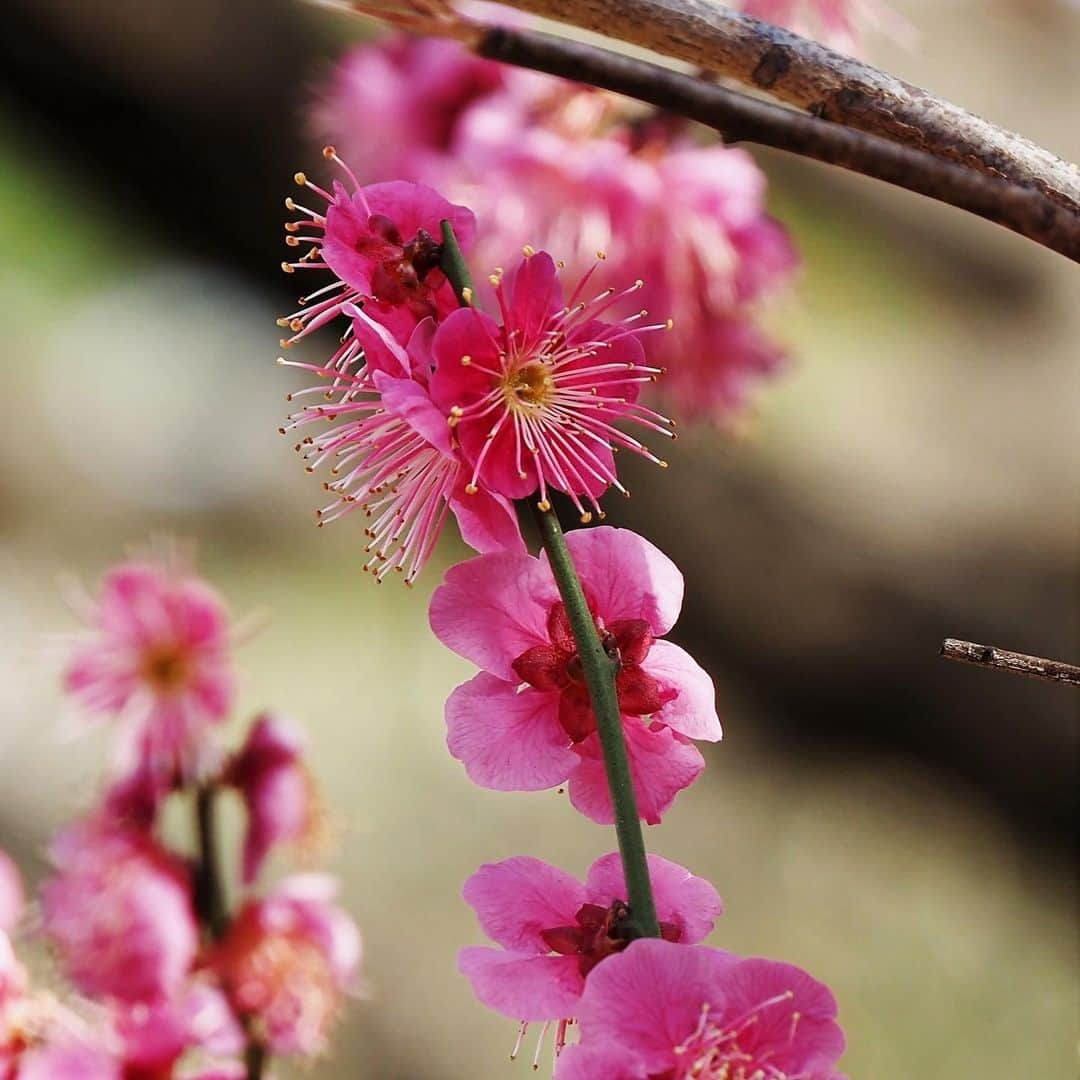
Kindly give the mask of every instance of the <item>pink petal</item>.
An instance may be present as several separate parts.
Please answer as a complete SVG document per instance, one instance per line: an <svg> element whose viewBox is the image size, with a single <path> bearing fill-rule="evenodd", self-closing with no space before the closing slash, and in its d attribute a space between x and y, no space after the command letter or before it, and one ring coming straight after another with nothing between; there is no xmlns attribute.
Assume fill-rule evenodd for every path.
<svg viewBox="0 0 1080 1080"><path fill-rule="evenodd" d="M484 1005L513 1019L527 1021L554 1020L574 1015L585 981L580 974L576 957L569 956L538 956L526 953L515 953L483 947L468 947L459 954L458 968L469 980L476 996Z"/></svg>
<svg viewBox="0 0 1080 1080"><path fill-rule="evenodd" d="M446 705L447 743L452 755L463 763L470 778L481 786L497 790L542 790L556 786L565 780L577 763L577 757L557 719L558 693L541 693L528 687L519 693L515 685L483 672L453 691Z"/></svg>
<svg viewBox="0 0 1080 1080"><path fill-rule="evenodd" d="M485 864L467 880L463 889L463 897L474 909L486 935L507 950L544 955L551 951L541 934L546 929L574 924L578 910L587 901L586 889L570 874L535 858L518 856L495 863Z"/></svg>
<svg viewBox="0 0 1080 1080"><path fill-rule="evenodd" d="M475 235L475 216L469 208L451 203L428 185L395 180L367 185L362 191L372 214L386 216L396 224L403 239L407 242L414 238L420 229L424 229L437 241L441 241L440 223L442 219L450 220L459 244L464 251L470 247Z"/></svg>
<svg viewBox="0 0 1080 1080"><path fill-rule="evenodd" d="M682 866L651 853L647 858L658 918L662 922L673 924L681 930L680 944L698 944L713 930L716 919L723 911L721 898L710 882L694 875ZM585 885L590 901L605 906L616 900L627 900L626 887L620 858L617 852L599 858L589 870Z"/></svg>
<svg viewBox="0 0 1080 1080"><path fill-rule="evenodd" d="M673 562L644 538L629 530L605 526L575 530L567 535L567 543L587 593L596 606L597 612L607 624L622 619L646 619L656 637L665 634L677 620L683 597L683 577Z"/></svg>
<svg viewBox="0 0 1080 1080"><path fill-rule="evenodd" d="M831 1068L842 1054L845 1044L843 1033L835 1021L838 1006L831 991L803 970L793 965L760 958L743 959L731 968L723 980L729 1020L747 1014L757 1017L740 1039L740 1047L792 1075L808 1075Z"/></svg>
<svg viewBox="0 0 1080 1080"><path fill-rule="evenodd" d="M431 381L432 397L446 414L453 405L465 405L484 396L491 387L492 375L484 373L503 369L500 351L501 330L491 317L475 308L453 311L438 327L432 345L435 368ZM472 359L469 364L462 364L463 356Z"/></svg>
<svg viewBox="0 0 1080 1080"><path fill-rule="evenodd" d="M635 1054L618 1042L607 1040L569 1046L558 1058L554 1075L555 1080L597 1080L602 1077L606 1080L648 1080L648 1074Z"/></svg>
<svg viewBox="0 0 1080 1080"><path fill-rule="evenodd" d="M449 500L450 508L454 514L463 540L471 547L481 553L494 553L505 551L517 554L527 554L516 512L512 503L503 496L491 494L482 488L472 494L465 491L466 478L463 471L458 488Z"/></svg>
<svg viewBox="0 0 1080 1080"><path fill-rule="evenodd" d="M719 741L722 736L722 728L716 712L715 691L711 678L686 651L671 642L662 640L654 642L642 668L665 687L676 689L679 694L654 714L654 720L689 738L710 741Z"/></svg>
<svg viewBox="0 0 1080 1080"><path fill-rule="evenodd" d="M525 258L507 273L504 286L507 298L510 320L507 329L520 330L522 342L533 342L545 330L548 319L563 307L563 297L556 266L551 256L546 252L540 252Z"/></svg>
<svg viewBox="0 0 1080 1080"><path fill-rule="evenodd" d="M690 947L655 939L641 939L630 944L625 951L606 959L591 972L578 1008L582 1043L616 1041L635 1056L648 1075L664 1073L678 1064L674 1050L698 1028L702 1004L723 1001L716 988L717 952L701 946Z"/></svg>
<svg viewBox="0 0 1080 1080"><path fill-rule="evenodd" d="M546 626L548 611L559 598L550 571L536 558L520 552L505 552L485 555L456 565L447 572L444 582L433 594L429 610L431 628L442 643L488 672L515 684L519 681L511 666L514 659L533 646L547 643Z"/></svg>
<svg viewBox="0 0 1080 1080"><path fill-rule="evenodd" d="M678 793L693 782L704 769L704 760L696 748L668 729L658 725L656 731L629 717L623 724L640 817L649 824L658 824ZM581 812L598 824L612 824L614 819L598 735L594 734L574 747L581 763L569 776L569 795L571 803Z"/></svg>
<svg viewBox="0 0 1080 1080"><path fill-rule="evenodd" d="M453 456L451 445L451 433L446 418L435 406L427 393L419 383L407 378L394 378L377 371L372 378L386 409L403 419L429 443L447 457Z"/></svg>

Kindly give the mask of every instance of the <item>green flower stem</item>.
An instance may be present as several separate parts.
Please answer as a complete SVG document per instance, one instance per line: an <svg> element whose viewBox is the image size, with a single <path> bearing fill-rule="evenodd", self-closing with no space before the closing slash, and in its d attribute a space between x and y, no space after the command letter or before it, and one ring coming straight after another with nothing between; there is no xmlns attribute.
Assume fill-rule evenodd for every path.
<svg viewBox="0 0 1080 1080"><path fill-rule="evenodd" d="M604 650L555 511L549 505L545 508L533 504L543 544L571 624L596 721L615 818L615 826L627 888L631 922L628 928L632 937L660 937L641 827L625 743L615 684L618 663ZM470 274L449 220L441 220L442 246L440 265L463 307L472 305L473 289Z"/></svg>
<svg viewBox="0 0 1080 1080"><path fill-rule="evenodd" d="M473 294L473 287L469 270L463 256L451 223L445 219L440 222L442 237L442 251L440 259L440 267L450 282L461 306L471 306Z"/></svg>
<svg viewBox="0 0 1080 1080"><path fill-rule="evenodd" d="M615 684L618 663L606 651L600 639L555 510L533 505L543 544L570 622L595 716L614 812L616 833L627 887L632 937L660 937L642 833L624 737Z"/></svg>

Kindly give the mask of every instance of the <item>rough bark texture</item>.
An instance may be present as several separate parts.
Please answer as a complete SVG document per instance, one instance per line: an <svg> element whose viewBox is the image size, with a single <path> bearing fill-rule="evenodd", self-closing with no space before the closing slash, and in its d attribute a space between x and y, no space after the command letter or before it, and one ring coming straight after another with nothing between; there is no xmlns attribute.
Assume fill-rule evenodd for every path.
<svg viewBox="0 0 1080 1080"><path fill-rule="evenodd" d="M649 62L529 29L490 28L474 46L479 55L594 85L632 97L705 124L719 131L727 142L746 141L777 148L867 175L949 204L997 223L1080 262L1080 211L1071 211L1039 191L978 172L911 148L781 106Z"/></svg>
<svg viewBox="0 0 1080 1080"><path fill-rule="evenodd" d="M711 0L507 0L515 7L640 46L757 88L813 114L1041 192L1068 211L1080 213L1080 171L1043 148L879 70L782 29L736 13Z"/></svg>
<svg viewBox="0 0 1080 1080"><path fill-rule="evenodd" d="M941 649L941 655L951 660L994 668L1029 677L1080 686L1080 667L1063 662L1018 653L990 646L954 639L945 639Z"/></svg>

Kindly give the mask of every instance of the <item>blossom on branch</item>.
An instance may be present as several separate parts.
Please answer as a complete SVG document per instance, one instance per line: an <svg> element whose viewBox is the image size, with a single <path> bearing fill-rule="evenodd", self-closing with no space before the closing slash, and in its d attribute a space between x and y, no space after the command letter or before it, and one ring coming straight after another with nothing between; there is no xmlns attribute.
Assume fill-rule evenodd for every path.
<svg viewBox="0 0 1080 1080"><path fill-rule="evenodd" d="M578 1001L595 966L629 945L627 891L618 853L600 857L590 868L584 884L557 868L533 858L519 856L481 867L464 885L464 898L475 909L483 929L501 948L471 947L460 952L459 967L482 1003L512 1019L528 1021L565 1021L575 1015ZM650 855L647 860L663 939L688 945L698 943L711 931L723 904L710 883L660 856Z"/></svg>
<svg viewBox="0 0 1080 1080"><path fill-rule="evenodd" d="M283 879L266 897L248 902L238 913L223 940L211 952L209 963L237 1012L273 1054L310 1056L322 1052L326 1045L329 1028L339 1012L346 992L356 989L361 959L361 940L354 921L334 903L338 885L329 875L305 874Z"/></svg>
<svg viewBox="0 0 1080 1080"><path fill-rule="evenodd" d="M602 965L588 978L578 1009L581 1042L561 1055L555 1072L556 1080L729 1080L740 1077L768 1080L842 1080L834 1067L844 1049L844 1036L836 1020L836 1002L828 988L794 965L756 958L746 959L702 945L684 949L663 940L640 939Z"/></svg>
<svg viewBox="0 0 1080 1080"><path fill-rule="evenodd" d="M129 1002L152 1002L168 997L181 986L195 959L198 937L186 867L157 844L148 834L90 817L66 828L53 840L48 853L58 872L42 886L41 899L45 934L58 953L68 977L81 992L91 998Z"/></svg>
<svg viewBox="0 0 1080 1080"><path fill-rule="evenodd" d="M431 599L430 622L442 643L483 669L480 674L456 689L447 702L448 747L477 784L498 790L543 790L569 781L570 802L596 822L612 823L613 813L595 720L568 620L546 557L509 552L478 557L451 568ZM616 687L639 810L646 822L657 824L680 790L692 783L704 768L703 758L690 739L720 740L721 731L711 679L682 648L661 639L675 622L682 604L683 577L673 563L649 542L628 530L603 526L571 532L566 540L604 647L618 663Z"/></svg>
<svg viewBox="0 0 1080 1080"><path fill-rule="evenodd" d="M599 317L621 298L610 288L593 296L588 274L565 300L555 263L549 254L526 249L526 256L506 277L496 274L495 294L502 317L501 324L475 308L459 309L438 325L433 344L435 368L431 383L432 397L447 415L472 470L467 491L484 483L493 491L515 500L538 493L541 505L547 505L551 489L566 493L587 522L600 509L598 498L610 485L624 490L617 477L612 450L623 447L664 465L644 444L614 425L627 420L673 438L671 421L636 402L642 385L653 381L661 370L646 364L639 334L666 325L638 326L644 310L613 324Z"/></svg>
<svg viewBox="0 0 1080 1080"><path fill-rule="evenodd" d="M92 630L69 658L64 673L64 687L84 713L113 717L120 730L120 772L145 782L151 788L166 790L179 780L199 773L212 753L205 739L209 728L222 722L233 701L234 689L228 618L224 604L215 590L177 565L135 560L113 568L106 576L100 592L86 613Z"/></svg>

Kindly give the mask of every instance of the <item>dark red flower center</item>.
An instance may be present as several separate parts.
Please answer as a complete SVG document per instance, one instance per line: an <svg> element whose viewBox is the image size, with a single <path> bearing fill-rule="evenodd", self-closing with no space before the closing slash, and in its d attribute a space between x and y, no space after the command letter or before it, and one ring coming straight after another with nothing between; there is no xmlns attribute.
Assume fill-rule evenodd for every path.
<svg viewBox="0 0 1080 1080"><path fill-rule="evenodd" d="M588 695L582 666L564 604L558 602L552 606L547 619L548 645L533 646L513 660L513 669L522 680L539 690L560 691L559 721L573 742L581 742L596 729L595 718ZM645 619L621 619L607 625L593 612L593 619L606 651L618 665L615 682L621 714L640 716L652 715L677 696L677 690L664 686L641 667L655 639Z"/></svg>
<svg viewBox="0 0 1080 1080"><path fill-rule="evenodd" d="M372 214L368 220L369 235L360 237L355 244L358 253L378 260L372 279L373 292L378 299L391 303L402 304L418 299L427 299L431 290L438 287L443 280L439 267L443 246L423 228L419 229L415 237L405 242L396 223L384 214Z"/></svg>
<svg viewBox="0 0 1080 1080"><path fill-rule="evenodd" d="M624 949L632 939L629 922L629 909L625 902L616 900L607 908L594 904L584 904L577 913L574 925L550 928L542 931L541 936L552 951L561 955L577 955L580 973L584 977L604 958ZM681 938L681 928L672 923L660 922L662 939L677 943Z"/></svg>

